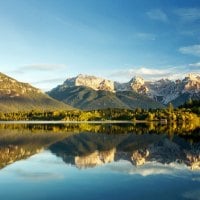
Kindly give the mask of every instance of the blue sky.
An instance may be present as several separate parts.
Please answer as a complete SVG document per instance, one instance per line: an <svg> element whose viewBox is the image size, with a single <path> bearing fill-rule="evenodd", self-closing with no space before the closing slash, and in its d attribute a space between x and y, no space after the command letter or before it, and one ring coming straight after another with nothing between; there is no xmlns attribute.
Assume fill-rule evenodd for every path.
<svg viewBox="0 0 200 200"><path fill-rule="evenodd" d="M195 72L200 73L200 0L0 0L0 71L9 75L21 81L28 82L44 90L47 90L63 82L67 78L81 74L89 74L100 76L119 81L127 81L132 77L136 75L142 76L146 79L158 79L161 77L178 78L189 72Z"/></svg>

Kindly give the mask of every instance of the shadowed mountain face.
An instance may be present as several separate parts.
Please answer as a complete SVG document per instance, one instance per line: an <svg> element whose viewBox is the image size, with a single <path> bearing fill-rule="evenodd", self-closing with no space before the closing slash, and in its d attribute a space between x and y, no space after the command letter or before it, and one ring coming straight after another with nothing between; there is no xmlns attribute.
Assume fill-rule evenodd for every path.
<svg viewBox="0 0 200 200"><path fill-rule="evenodd" d="M199 128L191 127L184 128L178 127L171 127L147 125L143 124L137 125L125 125L99 124L95 125L91 124L0 124L0 168L6 167L6 166L19 160L26 159L35 154L39 153L44 150L49 150L55 155L62 158L64 162L74 165L79 168L84 168L93 167L104 164L121 160L126 160L137 166L143 165L147 162L153 162L155 161L163 164L167 164L175 162L182 163L193 169L200 169L200 132Z"/></svg>
<svg viewBox="0 0 200 200"><path fill-rule="evenodd" d="M50 97L46 94L45 94L37 88L33 87L29 84L20 82L1 73L0 74L0 111L3 112L27 111L34 110L32 109L47 110L54 110L63 109L67 110L68 109L72 109L71 107Z"/></svg>
<svg viewBox="0 0 200 200"><path fill-rule="evenodd" d="M58 100L62 101L75 107L88 110L88 109L115 108L129 108L129 109L138 107L145 108L154 108L161 107L170 103L170 102L174 104L174 106L178 106L182 104L191 98L194 99L200 99L200 76L197 74L190 74L182 80L173 80L163 79L156 81L146 81L140 77L136 77L132 78L129 82L125 83L120 83L109 80L106 79L88 75L78 75L77 77L69 78L62 84L51 90L48 94L52 97Z"/></svg>
<svg viewBox="0 0 200 200"><path fill-rule="evenodd" d="M95 90L91 88L83 86L75 86L73 87L62 87L54 89L48 93L50 96L60 101L62 101L76 108L87 110L101 109L112 108L124 108L131 109L138 108L138 107L146 109L151 108L159 108L163 107L161 104L148 97L141 94L139 94L133 91L119 91L114 93L114 92L103 90Z"/></svg>

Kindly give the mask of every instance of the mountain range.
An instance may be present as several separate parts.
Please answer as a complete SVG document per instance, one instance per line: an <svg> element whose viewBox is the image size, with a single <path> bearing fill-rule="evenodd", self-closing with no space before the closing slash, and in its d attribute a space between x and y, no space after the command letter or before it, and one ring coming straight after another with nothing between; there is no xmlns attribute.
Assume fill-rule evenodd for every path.
<svg viewBox="0 0 200 200"><path fill-rule="evenodd" d="M197 74L188 74L184 79L180 80L175 80L163 79L155 81L146 81L140 77L136 77L132 78L129 82L125 83L121 83L93 76L80 74L76 77L66 79L66 80L63 84L58 86L47 93L52 97L60 101L62 101L74 107L89 110L87 109L111 108L115 107L120 108L126 108L130 109L138 107L143 108L158 108L163 107L171 103L176 107L182 104L186 101L190 99L200 99L200 76Z"/></svg>
<svg viewBox="0 0 200 200"><path fill-rule="evenodd" d="M142 108L146 109L151 108L161 108L171 103L175 106L179 106L189 99L200 99L200 76L197 74L190 74L183 79L174 81L167 79L163 79L156 81L146 81L140 77L134 77L129 82L121 83L89 75L79 75L75 77L66 79L63 84L59 85L50 91L45 93L27 83L20 82L0 72L0 111L3 112L28 111L33 110L67 110L76 108L86 110L113 108L123 108L127 109Z"/></svg>

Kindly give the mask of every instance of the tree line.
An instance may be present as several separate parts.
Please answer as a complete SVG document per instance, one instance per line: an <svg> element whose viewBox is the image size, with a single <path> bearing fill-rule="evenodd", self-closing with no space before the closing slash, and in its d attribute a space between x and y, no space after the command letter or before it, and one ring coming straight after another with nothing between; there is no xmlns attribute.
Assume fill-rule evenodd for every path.
<svg viewBox="0 0 200 200"><path fill-rule="evenodd" d="M200 114L200 100L190 100L178 108L174 108L172 104L169 104L167 108L161 109L150 109L146 110L146 109L137 108L133 110L125 109L111 108L99 110L81 111L83 110L64 110L50 111L36 110L32 110L28 112L24 111L16 112L4 113L0 112L0 120L4 121L11 120L51 120L74 121L98 121L113 120L144 121L159 121L168 123L169 122L185 122L194 121L199 122Z"/></svg>

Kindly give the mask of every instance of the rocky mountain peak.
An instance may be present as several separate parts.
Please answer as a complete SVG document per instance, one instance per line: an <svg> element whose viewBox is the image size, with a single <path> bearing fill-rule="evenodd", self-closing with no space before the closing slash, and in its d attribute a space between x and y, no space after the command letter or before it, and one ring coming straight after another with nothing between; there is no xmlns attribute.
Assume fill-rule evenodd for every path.
<svg viewBox="0 0 200 200"><path fill-rule="evenodd" d="M129 86L131 89L132 90L133 90L141 94L147 94L149 90L148 87L145 86L145 82L143 78L138 76L136 76L132 78L129 82Z"/></svg>
<svg viewBox="0 0 200 200"><path fill-rule="evenodd" d="M196 93L200 92L200 76L197 74L188 74L183 81L184 87L183 85L184 89L183 92L188 92L192 93L190 92Z"/></svg>
<svg viewBox="0 0 200 200"><path fill-rule="evenodd" d="M190 73L185 77L185 80L196 81L200 80L200 76L198 74Z"/></svg>
<svg viewBox="0 0 200 200"><path fill-rule="evenodd" d="M124 83L114 82L110 80L103 78L87 75L80 74L74 78L70 78L65 81L63 85L58 86L55 90L60 91L64 91L68 88L76 86L76 87L81 86L86 87L97 91L100 90L108 91L114 93L118 93L122 92L133 91L137 93L147 97L160 103L166 105L170 102L174 103L175 107L185 102L189 98L200 99L200 76L197 74L188 74L184 79L180 80L176 80L162 79L155 81L146 81L141 77L137 76L133 77L130 81Z"/></svg>
<svg viewBox="0 0 200 200"><path fill-rule="evenodd" d="M138 76L133 77L130 81L132 84L138 84L143 85L145 82L143 78Z"/></svg>
<svg viewBox="0 0 200 200"><path fill-rule="evenodd" d="M114 82L106 79L89 75L87 75L79 74L78 76L74 78L70 78L65 81L64 84L64 85L69 87L78 86L82 86L89 87L95 90L101 90L114 91Z"/></svg>

